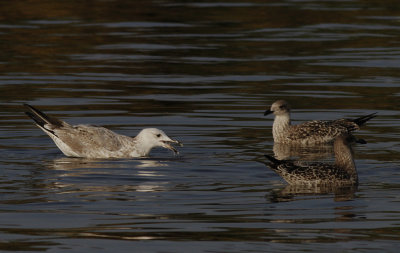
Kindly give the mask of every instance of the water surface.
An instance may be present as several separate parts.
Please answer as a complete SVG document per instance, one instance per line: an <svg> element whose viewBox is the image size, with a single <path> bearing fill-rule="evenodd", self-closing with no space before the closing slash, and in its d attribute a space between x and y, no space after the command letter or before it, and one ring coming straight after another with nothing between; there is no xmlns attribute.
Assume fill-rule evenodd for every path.
<svg viewBox="0 0 400 253"><path fill-rule="evenodd" d="M0 22L0 99L2 107L0 125L0 251L88 252L188 252L284 252L293 251L392 252L400 245L400 188L399 179L400 151L399 80L399 30L400 4L392 1L230 1L209 2L164 1L36 1L8 2L2 6L4 13ZM338 192L291 188L263 163L263 154L273 154L272 117L264 117L263 112L274 100L286 98L293 106L293 123L316 119L350 118L376 112L380 115L369 122L356 136L367 140L368 144L354 146L360 183L358 188ZM119 133L135 136L143 127L157 127L184 143L177 157L167 150L157 148L146 159L90 160L64 157L51 140L24 115L21 103L30 103L73 124L85 123L105 126Z"/></svg>

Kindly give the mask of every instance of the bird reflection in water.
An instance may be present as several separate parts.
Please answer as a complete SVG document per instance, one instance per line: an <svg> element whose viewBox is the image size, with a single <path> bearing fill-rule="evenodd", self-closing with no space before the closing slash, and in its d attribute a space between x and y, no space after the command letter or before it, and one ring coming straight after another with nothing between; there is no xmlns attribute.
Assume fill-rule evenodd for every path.
<svg viewBox="0 0 400 253"><path fill-rule="evenodd" d="M335 163L315 162L308 163L301 159L291 160L278 159L274 157L285 158L295 155L304 157L304 152L306 149L293 146L274 146L275 157L264 155L270 161L265 163L268 166L283 178L289 185L281 190L273 192L270 201L288 201L293 200L294 196L303 195L315 195L335 193L335 200L340 201L351 199L353 198L358 185L358 175L354 161L354 154L351 145L357 141L353 136L344 134L336 138L333 147L335 159ZM315 160L319 158L327 156L329 148L324 146L308 149L316 152L311 152L306 156Z"/></svg>
<svg viewBox="0 0 400 253"><path fill-rule="evenodd" d="M52 185L56 188L74 188L79 187L80 191L94 192L106 190L110 192L122 191L129 192L149 192L164 191L168 180L152 180L155 178L167 177L157 168L169 166L167 162L163 163L161 160L146 159L137 159L133 160L127 159L122 160L118 159L113 160L107 159L108 160L63 157L55 160L47 166L52 169L61 172L57 174L58 180ZM72 186L69 179L64 182L63 178L74 178ZM117 183L116 185L108 183L114 179ZM97 181L94 186L93 183L95 177Z"/></svg>
<svg viewBox="0 0 400 253"><path fill-rule="evenodd" d="M70 170L88 168L132 168L132 163L128 162L130 161L134 162L134 167L139 168L164 167L169 165L167 163L163 163L158 160L148 159L142 158L144 159L136 159L132 160L126 159L122 160L118 159L113 160L111 159L104 160L100 159L73 158L67 157L63 157L58 159L55 159L51 165L52 169L59 170Z"/></svg>
<svg viewBox="0 0 400 253"><path fill-rule="evenodd" d="M282 189L282 188L271 190L273 191L266 196L271 202L287 202L291 201L300 200L304 198L317 197L323 195L334 194L334 201L346 201L354 199L358 186L356 185L332 185L327 184L323 185L303 185L299 184L297 185L288 185Z"/></svg>
<svg viewBox="0 0 400 253"><path fill-rule="evenodd" d="M324 144L311 146L297 145L291 145L279 143L274 143L273 147L274 157L279 160L284 160L296 158L300 161L313 161L331 158L333 151L333 146L328 144Z"/></svg>

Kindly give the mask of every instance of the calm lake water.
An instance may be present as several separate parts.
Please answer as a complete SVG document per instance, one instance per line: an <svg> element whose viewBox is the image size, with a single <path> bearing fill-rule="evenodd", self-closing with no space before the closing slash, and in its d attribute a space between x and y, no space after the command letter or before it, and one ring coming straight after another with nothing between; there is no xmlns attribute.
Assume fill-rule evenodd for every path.
<svg viewBox="0 0 400 253"><path fill-rule="evenodd" d="M400 1L351 0L313 1L182 1L177 0L131 1L126 0L92 1L35 1L8 1L1 3L0 30L0 97L1 101L0 142L0 251L99 252L397 252L400 240ZM369 143L353 147L360 183L358 188L343 192L291 188L277 175L263 164L265 154L273 154L272 117L264 117L263 112L273 101L284 98L290 101L294 109L292 115L294 123L315 119L351 118L378 111L378 116L356 134ZM91 160L64 157L51 140L24 115L23 103L28 103L69 122L101 125L123 134L134 136L144 127L157 127L184 143L178 157L164 149L155 149L147 159Z"/></svg>

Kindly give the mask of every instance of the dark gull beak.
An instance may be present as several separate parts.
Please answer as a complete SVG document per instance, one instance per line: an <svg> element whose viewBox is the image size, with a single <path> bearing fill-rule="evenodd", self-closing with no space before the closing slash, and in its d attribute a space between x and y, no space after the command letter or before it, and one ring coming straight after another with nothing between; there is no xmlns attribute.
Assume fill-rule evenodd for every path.
<svg viewBox="0 0 400 253"><path fill-rule="evenodd" d="M272 111L268 109L268 111L267 109L264 113L264 116L268 115L274 112Z"/></svg>

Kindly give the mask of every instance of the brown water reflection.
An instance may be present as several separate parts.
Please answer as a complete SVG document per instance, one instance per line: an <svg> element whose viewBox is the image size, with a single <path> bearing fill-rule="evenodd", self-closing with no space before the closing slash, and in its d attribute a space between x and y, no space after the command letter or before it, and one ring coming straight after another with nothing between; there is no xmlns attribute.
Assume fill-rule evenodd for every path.
<svg viewBox="0 0 400 253"><path fill-rule="evenodd" d="M0 213L0 249L56 252L125 252L135 250L145 252L181 252L190 247L195 252L265 252L266 248L274 252L303 251L319 252L328 250L373 252L377 249L395 248L398 244L399 202L398 172L400 152L399 81L399 4L395 1L221 1L217 2L157 1L57 1L31 0L1 2L0 29L0 98L2 105L0 125ZM288 99L294 107L293 123L316 119L353 118L376 111L380 115L355 135L369 143L354 148L360 184L357 191L315 191L288 189L282 180L262 164L263 154L272 154L274 150L271 131L272 120L262 116L267 105L280 98ZM21 104L28 102L73 124L84 123L102 125L122 134L133 136L143 127L159 127L184 143L180 157L169 159L170 153L155 149L150 159L136 160L87 161L65 158L48 138L25 117ZM317 152L300 150L306 159L329 159L329 148Z"/></svg>
<svg viewBox="0 0 400 253"><path fill-rule="evenodd" d="M288 185L282 189L276 190L272 192L270 196L267 196L270 201L274 202L297 201L303 198L308 198L311 196L319 197L323 195L331 194L334 195L334 201L346 201L353 200L358 187L356 186L349 186L343 187L332 185L326 185L322 186L318 185L309 186L303 185Z"/></svg>

